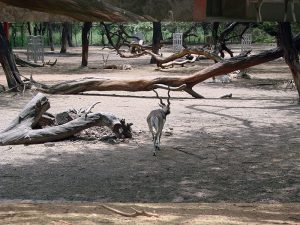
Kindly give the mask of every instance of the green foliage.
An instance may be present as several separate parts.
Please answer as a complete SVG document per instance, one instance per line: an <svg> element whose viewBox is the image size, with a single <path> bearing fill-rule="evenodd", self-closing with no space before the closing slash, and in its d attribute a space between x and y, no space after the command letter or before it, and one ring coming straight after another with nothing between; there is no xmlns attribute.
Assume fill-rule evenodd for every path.
<svg viewBox="0 0 300 225"><path fill-rule="evenodd" d="M253 42L258 43L272 43L276 42L276 38L272 35L277 32L277 23L271 22L263 22L265 23L258 24L246 31L252 33ZM13 23L10 29L10 42L13 47L27 47L28 34L27 23ZM152 31L153 27L151 22L141 22L135 23L122 24L129 35L133 35L138 32L144 33L145 43L151 43L152 39ZM189 22L162 22L162 31L164 40L172 40L172 34L177 31L180 32L185 32L194 24ZM204 35L211 35L211 23L202 23L198 23L192 31L193 35L186 39L187 44L203 44L204 40ZM90 35L90 45L102 45L103 43L107 44L108 42L105 36L105 33L100 23L93 23ZM81 46L81 35L82 23L78 22L72 24L72 38L75 46ZM61 39L62 23L53 23L53 40L55 46L60 47ZM292 23L292 31L294 35L300 32L300 27L297 23ZM44 34L44 40L45 46L49 46L49 35L47 27ZM110 27L115 32L118 28L117 24L111 24ZM220 30L225 29L225 23L220 23ZM236 39L235 42L239 44L240 39ZM31 29L35 24L36 23L31 23ZM43 26L47 25L43 22Z"/></svg>
<svg viewBox="0 0 300 225"><path fill-rule="evenodd" d="M252 28L250 31L251 34L252 32L252 42L257 43L272 43L276 42L276 38L275 37L268 34L264 31L259 28Z"/></svg>

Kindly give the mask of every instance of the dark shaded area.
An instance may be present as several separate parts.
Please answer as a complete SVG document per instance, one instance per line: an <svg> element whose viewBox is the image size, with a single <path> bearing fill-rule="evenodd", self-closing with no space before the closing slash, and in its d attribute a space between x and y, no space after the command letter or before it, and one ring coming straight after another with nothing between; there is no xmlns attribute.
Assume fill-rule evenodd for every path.
<svg viewBox="0 0 300 225"><path fill-rule="evenodd" d="M225 120L229 131L223 134L206 132L205 126L202 130L186 129L185 135L179 136L163 137L162 149L155 158L151 156L152 144L140 141L149 139L149 135L143 132L135 135L136 140L124 145L109 145L98 147L96 142L91 143L87 142L73 142L74 153L59 152L60 144L50 147L47 151L37 154L35 158L21 165L2 164L0 168L1 183L0 188L0 199L60 200L81 201L126 202L247 202L285 203L299 202L300 169L299 164L299 123L286 123L282 125L274 123L261 123L260 127L254 126L250 118L242 119L238 117L223 114L222 110L231 109L238 110L243 108L238 106L229 108L211 105L199 104L187 106L196 113L212 115L212 123L215 118ZM287 114L297 116L299 112L299 107L293 104L283 102L281 106L264 106L250 107L257 109L279 111L285 110ZM230 121L237 121L241 124L235 129L230 129ZM193 118L182 115L186 120L186 126L194 123ZM203 106L210 107L210 110L203 110ZM192 142L196 138L200 139L198 143ZM7 149L1 151L14 151Z"/></svg>

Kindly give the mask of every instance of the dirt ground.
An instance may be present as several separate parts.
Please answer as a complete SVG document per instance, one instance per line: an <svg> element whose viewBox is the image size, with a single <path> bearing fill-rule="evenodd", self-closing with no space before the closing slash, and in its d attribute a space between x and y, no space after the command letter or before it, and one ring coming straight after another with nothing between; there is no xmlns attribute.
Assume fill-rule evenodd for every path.
<svg viewBox="0 0 300 225"><path fill-rule="evenodd" d="M49 95L51 106L49 112L56 113L73 108L77 109L88 106L97 101L102 102L94 107L94 112L110 112L133 123L134 138L117 144L85 139L75 139L58 142L26 146L0 146L0 220L7 224L164 224L300 224L300 109L296 91L288 87L287 82L292 77L282 58L272 62L254 67L248 70L252 80L235 79L230 83L213 83L209 80L196 86L195 90L207 99L195 99L183 92L171 92L171 113L168 117L162 138L161 150L156 157L151 156L153 147L146 122L146 117L151 110L158 107L158 101L153 92L91 92L80 95ZM99 47L91 47L88 68L80 68L81 56L81 48L68 49L69 53L60 55L58 49L53 53L46 51L45 61L58 59L58 63L53 67L37 68L19 68L21 74L28 77L32 74L35 80L49 84L84 77L93 77L127 79L150 78L161 76L186 76L211 64L211 61L203 60L183 68L179 67L158 71L154 65L148 65L149 57L124 60L108 50L103 50ZM9 93L0 95L0 130L6 128L24 106L37 92L28 92L23 95ZM117 216L113 217L103 209L99 209L96 202L107 203L127 203L115 206L127 209L126 204L136 203L138 207L151 211L155 210L162 217L153 219L126 219ZM108 63L117 65L130 64L133 70L102 70L103 61L101 54L110 54ZM256 46L254 53L273 47L273 45ZM6 84L4 72L0 69L0 84ZM20 57L25 58L25 49L14 50ZM233 99L218 99L229 92L233 95ZM166 96L166 91L160 90L160 96ZM169 54L169 48L161 52Z"/></svg>

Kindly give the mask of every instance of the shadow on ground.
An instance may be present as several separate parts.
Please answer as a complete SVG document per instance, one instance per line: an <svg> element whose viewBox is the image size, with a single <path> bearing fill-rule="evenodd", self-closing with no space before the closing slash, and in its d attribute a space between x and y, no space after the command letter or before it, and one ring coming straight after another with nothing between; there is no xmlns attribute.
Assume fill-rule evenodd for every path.
<svg viewBox="0 0 300 225"><path fill-rule="evenodd" d="M267 117L259 121L253 121L250 114L245 119L223 112L226 108L202 104L186 106L189 110L206 115L206 118L217 118L225 122L215 125L221 127L219 131L214 131L214 119L209 126L199 130L191 128L183 133L163 137L162 149L156 158L152 156L152 146L146 133L142 132L128 143L114 145L97 142L68 141L55 143L55 145L16 146L1 148L1 154L3 158L0 168L0 199L5 200L19 199L38 200L96 201L107 202L242 202L291 203L300 201L300 169L299 165L300 155L299 151L300 141L299 136L300 128L299 123L284 122L280 123L269 121ZM284 110L291 117L299 115L299 106L258 106L254 109L270 110L274 113ZM230 107L230 110L238 110L242 107ZM15 150L22 153L15 155ZM222 127L227 131L222 133ZM236 124L232 128L229 124Z"/></svg>

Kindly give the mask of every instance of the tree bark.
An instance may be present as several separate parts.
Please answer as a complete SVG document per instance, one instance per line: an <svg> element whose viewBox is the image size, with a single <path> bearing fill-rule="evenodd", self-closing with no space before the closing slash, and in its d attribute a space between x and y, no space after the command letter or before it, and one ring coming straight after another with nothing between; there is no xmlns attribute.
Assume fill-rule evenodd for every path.
<svg viewBox="0 0 300 225"><path fill-rule="evenodd" d="M136 58L145 55L151 55L155 60L158 67L164 68L176 60L188 55L192 54L200 56L200 55L212 60L215 62L218 62L223 60L224 59L215 54L202 48L189 48L191 49L185 48L183 49L179 52L177 52L165 58L159 55L153 53L153 52L145 49L149 47L145 47L137 44L131 44L131 46L137 46L142 50L140 51L142 52L128 55L120 51L117 51L121 58Z"/></svg>
<svg viewBox="0 0 300 225"><path fill-rule="evenodd" d="M162 36L161 26L161 22L153 22L153 30L152 47L152 52L155 54L159 54L159 51L161 47L160 41L163 39ZM150 61L151 64L155 64L156 62L156 60L153 56Z"/></svg>
<svg viewBox="0 0 300 225"><path fill-rule="evenodd" d="M48 25L49 41L49 43L51 51L54 51L53 35L53 23L51 22L49 22Z"/></svg>
<svg viewBox="0 0 300 225"><path fill-rule="evenodd" d="M67 40L69 47L74 47L74 45L72 41L72 24L70 23L68 23L68 27Z"/></svg>
<svg viewBox="0 0 300 225"><path fill-rule="evenodd" d="M25 85L21 79L12 51L9 46L8 41L5 34L1 22L0 24L0 62L2 66L7 79L8 87L13 90L16 91L21 90L19 89Z"/></svg>
<svg viewBox="0 0 300 225"><path fill-rule="evenodd" d="M0 133L0 145L30 144L35 144L56 141L63 140L85 129L89 128L93 126L106 126L112 129L116 134L120 134L120 129L122 126L119 119L117 119L114 115L107 113L89 113L76 119L70 121L61 125L50 127L46 127L41 129L37 129L37 126L45 113L50 108L50 104L46 96L40 93L39 93L28 103L14 121L12 122L10 126Z"/></svg>
<svg viewBox="0 0 300 225"><path fill-rule="evenodd" d="M82 30L82 61L81 66L84 67L88 65L88 58L89 42L89 32L92 26L92 22L84 22L84 24Z"/></svg>
<svg viewBox="0 0 300 225"><path fill-rule="evenodd" d="M68 27L68 23L66 22L64 22L62 26L63 26L62 28L61 43L61 48L60 53L66 53L67 51L67 43Z"/></svg>
<svg viewBox="0 0 300 225"><path fill-rule="evenodd" d="M283 50L283 55L286 62L290 69L298 92L299 98L299 104L300 102L300 71L299 54L300 52L293 41L293 37L291 29L291 26L289 22L279 22L279 28L278 41L279 45Z"/></svg>
<svg viewBox="0 0 300 225"><path fill-rule="evenodd" d="M27 28L29 35L32 35L31 27L31 23L29 22L27 22Z"/></svg>

